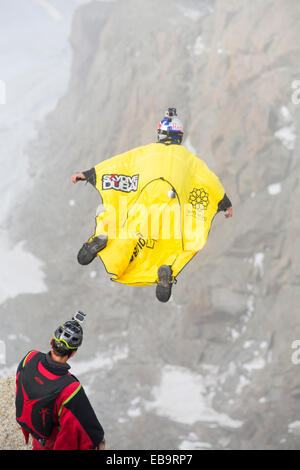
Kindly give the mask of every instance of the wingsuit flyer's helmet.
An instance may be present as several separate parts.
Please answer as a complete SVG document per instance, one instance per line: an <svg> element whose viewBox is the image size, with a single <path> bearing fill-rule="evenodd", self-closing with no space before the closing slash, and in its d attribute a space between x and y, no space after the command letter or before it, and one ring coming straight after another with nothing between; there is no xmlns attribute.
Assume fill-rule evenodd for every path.
<svg viewBox="0 0 300 470"><path fill-rule="evenodd" d="M183 136L183 126L182 122L178 119L177 114L176 108L168 108L163 119L159 122L157 131L158 135L158 142L165 142L169 140L175 143L181 143Z"/></svg>
<svg viewBox="0 0 300 470"><path fill-rule="evenodd" d="M63 352L66 351L75 350L82 344L83 336L83 331L82 327L80 323L82 323L85 315L81 312L77 312L72 319L73 320L68 321L61 325L55 330L54 335L55 346Z"/></svg>

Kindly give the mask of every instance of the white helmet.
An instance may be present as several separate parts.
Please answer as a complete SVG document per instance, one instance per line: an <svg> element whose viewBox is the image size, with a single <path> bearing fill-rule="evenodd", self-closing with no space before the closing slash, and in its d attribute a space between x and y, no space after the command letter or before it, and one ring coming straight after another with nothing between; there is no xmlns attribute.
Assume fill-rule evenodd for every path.
<svg viewBox="0 0 300 470"><path fill-rule="evenodd" d="M178 119L177 115L176 108L168 108L163 119L159 122L157 131L158 133L158 141L161 142L171 141L175 143L181 143L183 136L183 126L182 122Z"/></svg>

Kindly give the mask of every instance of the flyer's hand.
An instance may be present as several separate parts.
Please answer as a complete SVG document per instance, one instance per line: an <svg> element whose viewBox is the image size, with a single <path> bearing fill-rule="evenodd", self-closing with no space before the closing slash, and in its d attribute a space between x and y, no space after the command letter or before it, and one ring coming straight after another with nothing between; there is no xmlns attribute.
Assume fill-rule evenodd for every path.
<svg viewBox="0 0 300 470"><path fill-rule="evenodd" d="M225 217L228 218L232 217L233 213L232 215L232 207L233 206L229 207L225 213Z"/></svg>
<svg viewBox="0 0 300 470"><path fill-rule="evenodd" d="M72 177L72 181L75 185L78 181L82 180L86 180L86 179L83 173L75 173Z"/></svg>
<svg viewBox="0 0 300 470"><path fill-rule="evenodd" d="M94 449L97 450L105 450L105 440L104 440Z"/></svg>

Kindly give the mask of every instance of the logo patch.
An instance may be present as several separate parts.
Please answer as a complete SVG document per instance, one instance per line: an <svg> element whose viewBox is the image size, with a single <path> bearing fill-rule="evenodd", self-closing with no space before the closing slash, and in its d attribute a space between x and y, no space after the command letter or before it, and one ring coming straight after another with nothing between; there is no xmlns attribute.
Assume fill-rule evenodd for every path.
<svg viewBox="0 0 300 470"><path fill-rule="evenodd" d="M102 190L107 190L112 189L123 192L128 193L132 191L137 191L138 185L139 175L130 176L128 175L108 174L102 175Z"/></svg>
<svg viewBox="0 0 300 470"><path fill-rule="evenodd" d="M209 197L208 192L207 192L202 188L194 188L189 197L189 204L190 202L195 210L199 206L203 206L204 210L205 208L206 210L209 203Z"/></svg>
<svg viewBox="0 0 300 470"><path fill-rule="evenodd" d="M140 232L139 234L140 236L137 243L135 247L131 258L130 261L131 262L137 257L141 250L143 250L145 247L150 249L154 249L156 240L152 239L144 239L142 234Z"/></svg>
<svg viewBox="0 0 300 470"><path fill-rule="evenodd" d="M201 218L205 218L203 214L206 209L207 209L209 202L209 193L203 188L195 188L190 192L189 201L188 199L189 202L192 206L192 214L194 217Z"/></svg>
<svg viewBox="0 0 300 470"><path fill-rule="evenodd" d="M41 416L42 415L43 426L45 429L46 425L46 415L49 415L50 414L50 410L47 408L42 408L40 412Z"/></svg>
<svg viewBox="0 0 300 470"><path fill-rule="evenodd" d="M41 385L44 385L44 382L38 377L34 377L35 381Z"/></svg>

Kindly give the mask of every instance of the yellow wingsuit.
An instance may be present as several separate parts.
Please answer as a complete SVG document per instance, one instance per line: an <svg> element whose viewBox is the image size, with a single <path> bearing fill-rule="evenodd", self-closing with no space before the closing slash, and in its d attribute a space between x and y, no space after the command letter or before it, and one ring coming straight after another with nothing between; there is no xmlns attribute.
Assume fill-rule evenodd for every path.
<svg viewBox="0 0 300 470"><path fill-rule="evenodd" d="M181 145L168 145L161 143L155 143L140 147L108 159L95 166L96 178L96 188L102 196L104 209L96 218L96 227L94 237L105 233L108 237L107 247L98 253L108 273L112 274L112 280L129 285L149 285L158 282L157 270L162 265L171 265L174 278L197 252L204 247L214 217L217 211L219 202L223 199L225 192L217 176L209 170L206 164Z"/></svg>

